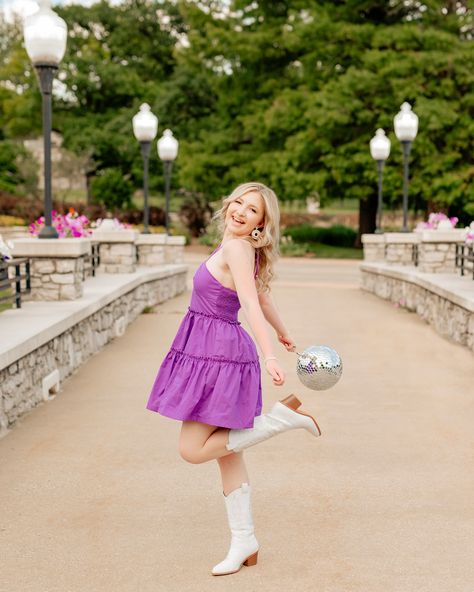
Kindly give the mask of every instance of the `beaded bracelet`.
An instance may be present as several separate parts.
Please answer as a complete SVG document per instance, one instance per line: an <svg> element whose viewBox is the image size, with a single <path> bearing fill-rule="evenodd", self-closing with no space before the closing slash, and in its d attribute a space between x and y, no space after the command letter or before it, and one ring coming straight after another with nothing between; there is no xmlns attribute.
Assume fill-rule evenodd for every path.
<svg viewBox="0 0 474 592"><path fill-rule="evenodd" d="M264 363L266 364L268 360L275 359L273 360L277 360L277 357L273 356L268 356L270 357L265 358Z"/></svg>

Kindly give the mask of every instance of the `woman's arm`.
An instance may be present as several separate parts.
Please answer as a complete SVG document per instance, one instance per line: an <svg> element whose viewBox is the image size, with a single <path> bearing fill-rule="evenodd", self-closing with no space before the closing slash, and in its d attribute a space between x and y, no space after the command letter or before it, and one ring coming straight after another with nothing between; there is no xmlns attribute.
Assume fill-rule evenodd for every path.
<svg viewBox="0 0 474 592"><path fill-rule="evenodd" d="M262 311L264 316L267 321L275 330L278 335L286 335L288 332L279 315L276 308L272 298L271 294L267 293L260 293L259 296L259 300Z"/></svg>
<svg viewBox="0 0 474 592"><path fill-rule="evenodd" d="M253 274L254 256L254 250L246 241L238 239L233 239L226 242L223 246L222 252L224 256L225 261L229 267L233 278L240 303L264 358L274 355L272 342L268 332L265 318L261 308Z"/></svg>

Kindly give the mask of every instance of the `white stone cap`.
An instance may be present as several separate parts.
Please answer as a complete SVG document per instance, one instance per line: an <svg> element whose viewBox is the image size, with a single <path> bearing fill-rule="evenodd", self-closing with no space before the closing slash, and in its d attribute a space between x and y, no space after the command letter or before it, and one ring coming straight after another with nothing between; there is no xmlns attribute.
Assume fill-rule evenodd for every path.
<svg viewBox="0 0 474 592"><path fill-rule="evenodd" d="M92 231L92 240L99 242L110 243L130 243L135 242L139 234L137 230L131 229L109 230L105 230L97 229Z"/></svg>
<svg viewBox="0 0 474 592"><path fill-rule="evenodd" d="M457 243L465 241L466 232L464 228L460 229L442 230L434 230L430 229L421 231L421 240L424 242L438 242L447 243L455 242Z"/></svg>
<svg viewBox="0 0 474 592"><path fill-rule="evenodd" d="M167 241L166 240L166 234L160 233L161 234L140 234L136 242L138 246L139 245L165 245Z"/></svg>
<svg viewBox="0 0 474 592"><path fill-rule="evenodd" d="M380 243L384 243L385 241L384 234L372 234L366 233L368 234L362 234L361 236L361 240L363 244Z"/></svg>
<svg viewBox="0 0 474 592"><path fill-rule="evenodd" d="M167 239L167 244L170 245L185 245L186 241L186 237L182 235L178 235L176 236L168 236Z"/></svg>
<svg viewBox="0 0 474 592"><path fill-rule="evenodd" d="M402 244L407 243L411 244L420 242L420 237L419 233L409 232L389 232L385 233L385 237L386 243L393 243Z"/></svg>
<svg viewBox="0 0 474 592"><path fill-rule="evenodd" d="M42 239L35 237L29 238L12 239L13 245L12 254L16 257L31 257L76 258L81 256L90 254L91 250L91 240L88 238L70 238Z"/></svg>

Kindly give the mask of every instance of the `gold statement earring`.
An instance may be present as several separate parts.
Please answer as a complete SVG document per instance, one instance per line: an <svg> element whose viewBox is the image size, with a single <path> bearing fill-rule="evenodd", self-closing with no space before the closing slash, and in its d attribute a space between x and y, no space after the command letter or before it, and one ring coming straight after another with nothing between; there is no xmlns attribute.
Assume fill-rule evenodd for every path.
<svg viewBox="0 0 474 592"><path fill-rule="evenodd" d="M251 235L254 240L258 240L259 236L260 237L261 232L257 227L252 231Z"/></svg>

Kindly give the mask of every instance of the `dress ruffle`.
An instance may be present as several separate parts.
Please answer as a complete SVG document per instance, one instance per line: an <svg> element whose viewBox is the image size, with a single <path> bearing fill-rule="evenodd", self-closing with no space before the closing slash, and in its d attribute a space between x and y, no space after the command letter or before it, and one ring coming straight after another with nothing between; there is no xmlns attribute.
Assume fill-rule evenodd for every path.
<svg viewBox="0 0 474 592"><path fill-rule="evenodd" d="M253 427L254 417L261 414L262 406L260 366L258 360L240 361L190 354L171 348L161 366L153 387L151 396L147 405L147 409L158 412L165 416L183 421L190 420L217 426L238 429ZM248 384L257 385L257 394L248 391Z"/></svg>

